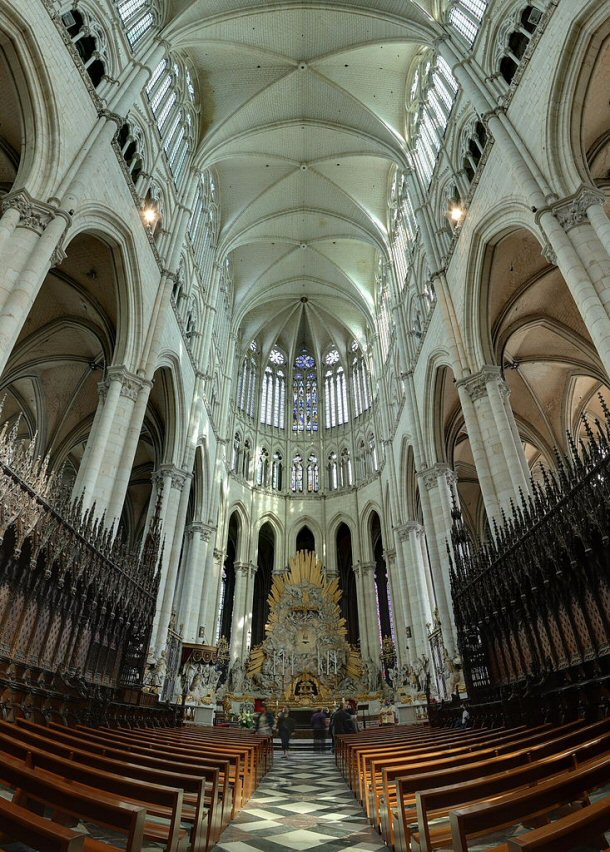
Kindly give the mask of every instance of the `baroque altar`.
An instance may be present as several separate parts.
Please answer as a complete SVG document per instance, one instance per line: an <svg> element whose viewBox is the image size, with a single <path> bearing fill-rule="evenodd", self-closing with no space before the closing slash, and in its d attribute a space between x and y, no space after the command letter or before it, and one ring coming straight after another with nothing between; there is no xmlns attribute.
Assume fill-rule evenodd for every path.
<svg viewBox="0 0 610 852"><path fill-rule="evenodd" d="M314 552L300 551L290 560L290 570L275 576L269 598L270 611L265 640L251 650L245 670L237 660L230 674L230 690L235 694L249 692L253 695L261 695L291 707L311 707L331 704L341 697L370 694L370 684L358 649L348 645L346 624L339 607L341 592L337 578L327 581L320 561Z"/></svg>

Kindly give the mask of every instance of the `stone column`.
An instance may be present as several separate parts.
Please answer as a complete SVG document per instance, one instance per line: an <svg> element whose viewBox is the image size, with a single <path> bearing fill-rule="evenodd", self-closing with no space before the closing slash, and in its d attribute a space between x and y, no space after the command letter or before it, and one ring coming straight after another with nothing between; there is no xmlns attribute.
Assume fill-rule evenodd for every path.
<svg viewBox="0 0 610 852"><path fill-rule="evenodd" d="M364 660L370 657L368 634L368 629L365 610L366 606L364 594L362 573L360 564L354 563L352 567L355 577L359 632L361 655Z"/></svg>
<svg viewBox="0 0 610 852"><path fill-rule="evenodd" d="M368 651L368 656L378 667L380 663L380 653L381 649L379 631L380 633L377 606L377 598L375 584L375 562L361 563L359 567L361 576L364 611L359 610L361 633L363 621L366 627L366 643Z"/></svg>
<svg viewBox="0 0 610 852"><path fill-rule="evenodd" d="M73 495L76 499L82 495L84 506L89 507L95 501L95 486L100 470L118 407L123 385L123 373L121 367L108 368L106 379L98 384L99 399L93 426L88 438L85 450L74 485Z"/></svg>
<svg viewBox="0 0 610 852"><path fill-rule="evenodd" d="M102 447L102 440L96 444L96 449L102 452L96 477L93 486L97 510L100 515L105 511L108 525L120 518L131 472L131 465L128 470L125 463L125 448L133 432L132 423L137 400L141 394L148 400L151 384L121 367L115 368L111 367L108 371L112 381L115 377L121 384L121 390L113 412L110 427ZM121 496L120 503L117 497L117 479L121 482L119 490ZM142 424L137 429L139 437ZM110 511L111 502L113 507Z"/></svg>
<svg viewBox="0 0 610 852"><path fill-rule="evenodd" d="M439 612L439 617L443 626L443 634L446 646L452 654L455 649L455 628L450 588L450 572L446 544L450 539L452 520L451 515L453 490L457 481L454 471L445 463L438 463L418 474L429 498L431 511L431 523L425 523L429 537L435 535L437 560L431 563L436 602Z"/></svg>
<svg viewBox="0 0 610 852"><path fill-rule="evenodd" d="M243 660L243 650L247 628L247 613L246 609L248 597L248 587L250 572L250 564L246 562L234 562L235 581L230 646L230 655L231 663L238 659Z"/></svg>
<svg viewBox="0 0 610 852"><path fill-rule="evenodd" d="M200 601L199 616L199 624L205 628L205 632L208 643L213 643L219 630L218 620L221 600L222 590L224 553L214 548L208 548L205 573L205 580Z"/></svg>
<svg viewBox="0 0 610 852"><path fill-rule="evenodd" d="M151 381L131 375L128 386L124 393L130 397L132 404L128 423L124 433L120 458L114 475L111 492L108 499L107 516L109 523L121 516L122 511L133 468L133 462L140 437L152 385Z"/></svg>
<svg viewBox="0 0 610 852"><path fill-rule="evenodd" d="M408 660L408 645L406 633L407 624L412 624L411 605L405 582L405 568L402 556L402 549L398 554L396 550L384 551L384 556L388 576L394 622L395 636L395 644L398 662L400 666Z"/></svg>
<svg viewBox="0 0 610 852"><path fill-rule="evenodd" d="M160 466L156 479L156 493L161 495L161 504L160 513L162 528L161 534L164 545L156 613L154 619L151 644L155 649L157 656L165 646L167 629L170 621L173 599L175 580L175 571L172 559L172 547L182 492L188 478L189 484L191 475L183 471L178 470L174 465L169 464Z"/></svg>
<svg viewBox="0 0 610 852"><path fill-rule="evenodd" d="M0 205L2 216L0 220L0 255L1 263L0 284L0 373L4 370L20 332L43 282L50 268L60 263L65 257L62 245L72 219L70 213L31 197L27 191L23 189L4 197Z"/></svg>
<svg viewBox="0 0 610 852"><path fill-rule="evenodd" d="M199 627L204 625L199 620L200 609L203 590L207 581L207 551L213 528L201 522L192 522L186 530L186 535L189 541L188 552L186 556L184 581L180 611L180 619L184 624L184 642L197 642L199 638ZM207 638L210 643L213 636L206 631ZM207 594L211 595L211 589L207 589ZM211 597L215 598L215 589Z"/></svg>
<svg viewBox="0 0 610 852"><path fill-rule="evenodd" d="M512 412L508 403L509 389L502 378L500 367L486 365L479 372L457 382L458 389L484 502L489 519L501 520L501 509L509 510L511 499L518 503L520 488L526 495L529 491L529 479L526 475L527 465Z"/></svg>
<svg viewBox="0 0 610 852"><path fill-rule="evenodd" d="M412 660L424 654L428 655L428 645L426 624L432 622L432 613L435 606L434 599L434 590L427 562L424 557L425 549L425 531L422 525L414 521L409 521L396 529L405 552L405 563L407 567L407 579L408 591L411 603L412 622L411 627L412 638L409 643Z"/></svg>

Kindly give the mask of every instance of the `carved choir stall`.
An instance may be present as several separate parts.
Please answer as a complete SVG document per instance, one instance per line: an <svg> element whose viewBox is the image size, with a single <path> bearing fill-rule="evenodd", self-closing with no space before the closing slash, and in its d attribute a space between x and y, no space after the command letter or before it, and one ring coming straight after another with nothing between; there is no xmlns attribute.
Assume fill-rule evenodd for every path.
<svg viewBox="0 0 610 852"><path fill-rule="evenodd" d="M107 722L143 719L155 715L159 722L164 712L141 701L141 686L158 585L160 538L158 519L153 521L142 550L128 552L117 535L96 518L94 510L83 512L80 503L71 503L61 475L48 474L47 462L35 456L35 440L19 440L17 423L0 431L0 718L31 717L36 721Z"/></svg>
<svg viewBox="0 0 610 852"><path fill-rule="evenodd" d="M556 471L542 470L542 484L532 481L531 490L500 527L493 525L493 536L483 547L475 548L458 509L454 508L452 538L452 589L459 646L463 661L468 692L473 702L473 713L483 721L505 720L570 719L582 715L597 719L610 712L610 413L601 399L605 422L595 421L595 432L586 418L578 443L569 435L569 455L556 454Z"/></svg>

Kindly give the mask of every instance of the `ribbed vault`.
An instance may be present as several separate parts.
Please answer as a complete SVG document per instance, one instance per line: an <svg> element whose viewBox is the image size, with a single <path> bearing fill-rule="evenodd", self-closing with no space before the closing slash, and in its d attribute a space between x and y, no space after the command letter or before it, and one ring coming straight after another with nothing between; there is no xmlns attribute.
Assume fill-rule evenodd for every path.
<svg viewBox="0 0 610 852"><path fill-rule="evenodd" d="M218 249L220 259L231 258L234 276L235 329L241 332L244 345L255 336L267 351L277 340L288 352L299 344L295 337L305 315L310 335L308 343L320 352L328 345L347 346L351 337L362 338L374 319L376 265L379 257L387 255L387 196L392 167L407 165L405 102L411 68L422 48L439 35L438 10L434 1L372 0L365 2L260 2L225 0L171 3L164 35L173 48L184 52L195 74L201 106L200 132L196 163L199 168L213 168L217 178L222 215Z"/></svg>

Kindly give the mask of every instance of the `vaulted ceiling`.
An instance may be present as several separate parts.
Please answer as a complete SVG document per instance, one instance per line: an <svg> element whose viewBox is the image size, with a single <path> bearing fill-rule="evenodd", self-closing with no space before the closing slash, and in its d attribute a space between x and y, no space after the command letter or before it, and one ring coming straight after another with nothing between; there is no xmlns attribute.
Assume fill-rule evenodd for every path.
<svg viewBox="0 0 610 852"><path fill-rule="evenodd" d="M409 82L417 55L438 33L439 0L330 0L271 0L173 0L164 34L172 46L186 54L196 75L201 106L200 135L195 165L213 169L217 178L221 208L220 259L231 256L234 272L236 325L245 343L256 336L266 352L277 341L288 351L305 344L320 356L331 342L342 348L373 324L375 270L378 253L388 254L387 197L394 166L406 166L405 105Z"/></svg>

